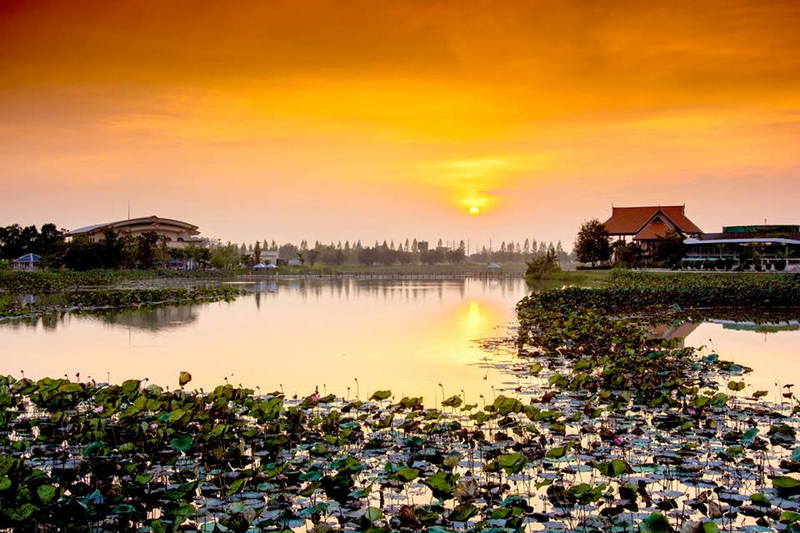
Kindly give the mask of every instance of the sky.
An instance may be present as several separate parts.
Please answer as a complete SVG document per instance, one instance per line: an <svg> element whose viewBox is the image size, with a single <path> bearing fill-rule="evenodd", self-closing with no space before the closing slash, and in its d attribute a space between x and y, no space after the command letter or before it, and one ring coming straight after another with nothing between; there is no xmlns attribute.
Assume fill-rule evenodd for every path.
<svg viewBox="0 0 800 533"><path fill-rule="evenodd" d="M513 240L561 241L569 249L582 222L610 217L612 205L686 205L686 214L707 233L737 224L800 224L800 4L795 0L672 0L668 2L553 0L262 0L225 2L202 0L0 0L0 225L53 223L67 229L128 218L153 215L195 223L205 236L240 243L258 240L299 241L467 240L474 247Z"/></svg>

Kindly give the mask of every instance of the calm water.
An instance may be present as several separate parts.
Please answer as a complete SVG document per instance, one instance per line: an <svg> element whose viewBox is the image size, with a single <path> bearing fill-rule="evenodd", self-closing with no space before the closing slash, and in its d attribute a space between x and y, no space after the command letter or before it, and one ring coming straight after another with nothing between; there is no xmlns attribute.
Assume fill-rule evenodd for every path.
<svg viewBox="0 0 800 533"><path fill-rule="evenodd" d="M194 377L191 386L208 390L226 380L265 392L282 389L288 394L308 395L315 389L345 397L365 399L377 389L391 389L397 398L407 395L423 396L428 404L464 390L470 403L477 403L480 394L489 399L510 380L490 363L508 361L510 355L482 349L482 340L507 336L514 321L514 306L529 290L521 280L393 281L274 281L248 286L257 292L234 301L122 313L99 317L67 314L60 318L21 322L0 322L0 373L33 378L69 376L116 382L131 378L147 378L158 384L176 387L179 371L188 370ZM757 371L747 379L755 388L777 392L779 386L800 378L800 331L796 328L769 333L732 329L728 324L708 323L686 328L687 344L719 352L722 358L752 367Z"/></svg>
<svg viewBox="0 0 800 533"><path fill-rule="evenodd" d="M708 322L700 324L687 336L685 342L687 346L706 347L703 351L718 353L721 358L752 368L753 372L745 375L744 379L748 386L744 391L750 393L757 390L766 390L772 393L767 399L779 401L778 391L786 392L785 385L796 385L790 390L797 395L800 391L800 326L795 322L780 324L771 331L745 324L734 324L722 322Z"/></svg>
<svg viewBox="0 0 800 533"><path fill-rule="evenodd" d="M480 347L478 340L507 335L514 318L514 306L528 291L523 280L393 281L320 281L306 280L250 285L259 292L228 302L120 313L103 317L67 315L53 322L0 324L0 345L5 353L0 364L1 373L34 378L69 375L117 382L130 378L148 378L153 382L175 388L180 370L192 372L194 387L208 390L225 381L267 391L282 389L288 394L309 395L315 388L342 396L365 398L378 389L391 389L398 398L404 395L422 396L429 401L464 390L473 404L480 394L489 395L502 380L498 372L479 363L494 356Z"/></svg>

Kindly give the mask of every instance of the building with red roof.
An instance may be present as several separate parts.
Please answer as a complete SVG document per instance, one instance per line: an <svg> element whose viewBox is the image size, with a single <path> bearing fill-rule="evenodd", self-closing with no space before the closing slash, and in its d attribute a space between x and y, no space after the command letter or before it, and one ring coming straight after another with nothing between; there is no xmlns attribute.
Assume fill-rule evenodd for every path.
<svg viewBox="0 0 800 533"><path fill-rule="evenodd" d="M702 234L702 230L685 215L685 205L678 206L612 207L612 215L604 224L609 236L617 240L632 241L645 248L653 241L669 234L671 230L684 237L696 237Z"/></svg>

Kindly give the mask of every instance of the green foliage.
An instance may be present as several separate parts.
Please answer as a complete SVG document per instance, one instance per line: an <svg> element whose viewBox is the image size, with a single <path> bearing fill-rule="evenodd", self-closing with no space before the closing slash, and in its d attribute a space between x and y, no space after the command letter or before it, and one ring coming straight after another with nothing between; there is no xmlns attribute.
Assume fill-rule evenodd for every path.
<svg viewBox="0 0 800 533"><path fill-rule="evenodd" d="M74 523L93 530L172 531L190 526L199 530L278 531L289 529L341 530L520 531L535 521L553 527L594 531L670 531L678 508L685 531L716 532L718 499L792 528L797 522L792 502L800 490L797 472L796 412L740 395L742 367L652 338L645 327L655 312L681 313L716 287L683 294L682 281L623 276L607 289L539 294L520 303L520 363L514 366L522 397L507 387L480 411L464 412L460 395L443 399L441 409L425 409L420 398L406 398L389 405L390 390L378 390L369 401L344 401L333 396L289 399L277 393L257 397L251 390L222 385L207 393L186 390L188 372L177 377L182 388L170 391L137 379L104 386L48 378L35 381L0 375L0 528L23 531L70 529ZM751 288L722 285L737 298L768 292L767 303L783 301L794 290L791 279L765 277ZM429 505L401 504L389 495L423 494ZM663 489L674 481L693 486L690 498ZM720 477L748 481L720 488ZM538 495L546 499L544 507L530 505ZM677 307L673 295L684 294Z"/></svg>
<svg viewBox="0 0 800 533"><path fill-rule="evenodd" d="M589 263L593 266L599 263L606 262L611 258L612 250L609 240L609 236L604 225L596 219L584 222L579 231L574 247L574 253L578 261L585 263Z"/></svg>
<svg viewBox="0 0 800 533"><path fill-rule="evenodd" d="M198 286L189 288L149 289L130 289L114 290L106 289L84 290L68 290L59 296L63 301L63 305L74 311L106 311L112 309L126 309L142 307L154 307L166 305L187 304L205 301L230 300L242 294L241 290L237 288L224 286ZM24 308L24 313L28 315L35 315L45 313L48 309L31 305ZM7 315L13 316L23 311L17 307L9 306L4 309L0 306L0 316Z"/></svg>
<svg viewBox="0 0 800 533"><path fill-rule="evenodd" d="M685 255L686 248L683 236L670 229L665 235L659 235L652 244L650 251L650 257L652 265L657 267L674 268L678 265Z"/></svg>
<svg viewBox="0 0 800 533"><path fill-rule="evenodd" d="M545 255L537 257L531 261L527 263L527 268L525 273L525 277L527 281L545 279L552 274L561 270L556 258L555 251L550 249Z"/></svg>
<svg viewBox="0 0 800 533"><path fill-rule="evenodd" d="M375 400L379 401L389 399L392 395L392 394L391 390L378 390L373 393L370 398L371 400Z"/></svg>
<svg viewBox="0 0 800 533"><path fill-rule="evenodd" d="M615 459L608 462L596 462L592 465L604 475L611 477L615 477L632 472L630 465L626 462L620 459Z"/></svg>
<svg viewBox="0 0 800 533"><path fill-rule="evenodd" d="M640 524L639 531L642 533L665 533L674 531L666 517L660 513L653 513Z"/></svg>
<svg viewBox="0 0 800 533"><path fill-rule="evenodd" d="M636 242L626 243L623 241L617 241L613 247L615 262L617 266L628 268L638 268L644 265L644 251Z"/></svg>

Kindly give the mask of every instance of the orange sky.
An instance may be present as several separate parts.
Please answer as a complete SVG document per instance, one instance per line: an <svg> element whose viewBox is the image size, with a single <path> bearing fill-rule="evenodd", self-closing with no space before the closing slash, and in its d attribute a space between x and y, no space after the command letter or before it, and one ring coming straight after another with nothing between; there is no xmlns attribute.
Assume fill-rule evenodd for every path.
<svg viewBox="0 0 800 533"><path fill-rule="evenodd" d="M129 199L134 217L155 214L196 223L205 235L238 242L266 238L281 242L298 240L469 239L475 244L532 238L563 241L568 249L582 221L610 216L611 205L687 204L687 215L706 231L748 223L800 223L800 3L794 1L570 1L296 0L292 1L116 0L0 0L0 225L54 223L69 228L125 218ZM477 217L466 214L472 203L483 209Z"/></svg>

